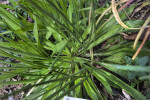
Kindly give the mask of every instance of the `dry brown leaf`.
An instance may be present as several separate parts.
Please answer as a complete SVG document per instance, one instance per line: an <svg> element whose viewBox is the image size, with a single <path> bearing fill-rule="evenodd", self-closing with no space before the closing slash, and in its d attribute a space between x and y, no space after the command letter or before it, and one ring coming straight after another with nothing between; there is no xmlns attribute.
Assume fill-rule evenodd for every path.
<svg viewBox="0 0 150 100"><path fill-rule="evenodd" d="M144 30L145 29L140 29L140 30L135 40L133 47L133 49L135 49L138 42ZM145 22L142 27L146 27L150 21L150 15Z"/></svg>
<svg viewBox="0 0 150 100"><path fill-rule="evenodd" d="M123 9L134 1L135 0L131 0L127 1L121 8L119 8L118 12L119 12Z"/></svg>
<svg viewBox="0 0 150 100"><path fill-rule="evenodd" d="M150 34L150 27L149 27L142 42L140 46L132 58L132 60L134 60L141 50L145 43L147 39L149 34Z"/></svg>
<svg viewBox="0 0 150 100"><path fill-rule="evenodd" d="M112 0L112 11L117 22L123 27L128 29L130 28L126 26L121 20L117 11L116 6L115 0Z"/></svg>
<svg viewBox="0 0 150 100"><path fill-rule="evenodd" d="M130 28L123 23L119 16L118 12L116 8L116 5L115 0L112 0L112 11L117 22L123 27L127 29L141 29L139 28ZM129 0L125 0L127 1Z"/></svg>

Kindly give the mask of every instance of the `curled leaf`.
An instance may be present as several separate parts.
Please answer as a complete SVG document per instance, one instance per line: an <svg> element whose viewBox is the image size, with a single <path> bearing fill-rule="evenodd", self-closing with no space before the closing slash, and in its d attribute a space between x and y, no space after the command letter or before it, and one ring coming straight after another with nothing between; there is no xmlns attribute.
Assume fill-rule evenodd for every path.
<svg viewBox="0 0 150 100"><path fill-rule="evenodd" d="M116 6L115 0L112 0L112 11L117 22L123 27L127 29L141 29L139 28L130 28L123 23L119 16L118 12L116 8L117 4Z"/></svg>
<svg viewBox="0 0 150 100"><path fill-rule="evenodd" d="M112 11L117 22L123 27L128 29L130 28L126 26L121 20L117 11L116 6L115 0L112 0Z"/></svg>

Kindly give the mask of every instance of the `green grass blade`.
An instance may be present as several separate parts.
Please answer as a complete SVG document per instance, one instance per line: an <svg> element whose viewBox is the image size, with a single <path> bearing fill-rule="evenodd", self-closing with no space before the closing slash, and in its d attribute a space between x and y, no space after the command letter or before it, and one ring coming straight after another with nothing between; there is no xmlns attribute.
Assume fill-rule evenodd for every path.
<svg viewBox="0 0 150 100"><path fill-rule="evenodd" d="M79 86L75 88L75 96L79 98L82 97L82 88L80 84ZM79 72L80 71L77 64L75 64L75 73ZM78 80L74 80L76 81L74 82L76 86L80 81L80 79L76 79Z"/></svg>
<svg viewBox="0 0 150 100"><path fill-rule="evenodd" d="M0 85L8 85L17 84L21 84L28 83L29 84L34 82L38 80L39 79L31 79L33 80L29 80L17 81L10 81L4 82L0 82Z"/></svg>
<svg viewBox="0 0 150 100"><path fill-rule="evenodd" d="M19 54L26 56L29 56L30 57L44 59L48 57L46 57L41 56L34 54L30 53L18 50L16 50L14 49L1 46L0 45L0 49L8 52L11 52Z"/></svg>
<svg viewBox="0 0 150 100"><path fill-rule="evenodd" d="M80 36L78 31L77 31L77 29L74 27L74 25L70 22L60 10L49 0L46 1L50 4L50 6L54 7L55 10L58 12L58 14L60 14L64 18L65 22L67 22L68 24L71 25L72 27L75 31L77 35ZM73 15L71 13L70 14ZM71 4L69 6L70 6ZM71 2L70 2L71 3Z"/></svg>
<svg viewBox="0 0 150 100"><path fill-rule="evenodd" d="M120 25L115 25L112 30L108 31L107 33L100 37L89 45L87 49L88 50L93 47L101 43L110 37L118 33L119 31L123 29L123 28L120 27Z"/></svg>
<svg viewBox="0 0 150 100"><path fill-rule="evenodd" d="M101 75L102 75L108 79L113 82L117 85L121 87L123 89L129 94L137 100L146 100L146 97L138 91L132 87L128 85L124 82L122 81L118 78L110 73L107 72L100 69L99 70L97 69L94 70L98 72L96 73L101 73Z"/></svg>
<svg viewBox="0 0 150 100"><path fill-rule="evenodd" d="M37 43L38 45L39 43L39 35L38 31L37 20L36 16L33 16L34 20L34 24L33 35Z"/></svg>
<svg viewBox="0 0 150 100"><path fill-rule="evenodd" d="M150 67L149 66L143 67L143 66L129 65L121 65L111 64L100 62L101 63L97 63L103 66L108 69L119 70L131 71L140 72L150 72Z"/></svg>
<svg viewBox="0 0 150 100"><path fill-rule="evenodd" d="M3 21L8 25L10 25L8 26L14 30L20 30L21 28L20 21L13 15L4 9L0 6L0 17L5 20Z"/></svg>
<svg viewBox="0 0 150 100"><path fill-rule="evenodd" d="M141 80L150 79L150 75L146 75L148 76L143 76L139 78Z"/></svg>
<svg viewBox="0 0 150 100"><path fill-rule="evenodd" d="M90 72L89 75L88 75L82 80L77 84L72 87L67 91L62 94L58 97L55 99L57 100L61 99L63 97L71 91L73 90L80 85L89 78L92 72Z"/></svg>
<svg viewBox="0 0 150 100"><path fill-rule="evenodd" d="M0 96L0 99L3 99L15 94L20 92L23 91L30 89L35 86L40 86L46 84L48 84L52 82L61 81L65 81L69 78L71 77L63 77L65 78L56 79L44 82L39 83L34 85L24 87L19 90L16 91L6 95L2 96ZM13 76L12 75L12 77L13 77Z"/></svg>
<svg viewBox="0 0 150 100"><path fill-rule="evenodd" d="M30 67L0 67L0 69L30 69Z"/></svg>
<svg viewBox="0 0 150 100"><path fill-rule="evenodd" d="M56 19L49 13L47 12L34 2L31 0L28 1L43 14L46 16L48 17L46 18L51 18L53 20L62 27L67 30L70 35L74 37L75 41L76 40L84 47L83 45L75 34L68 28ZM48 24L49 24L49 23L48 22Z"/></svg>
<svg viewBox="0 0 150 100"><path fill-rule="evenodd" d="M101 75L95 71L93 71L93 75L104 85L104 87L109 94L113 94L113 92L109 84L105 78Z"/></svg>

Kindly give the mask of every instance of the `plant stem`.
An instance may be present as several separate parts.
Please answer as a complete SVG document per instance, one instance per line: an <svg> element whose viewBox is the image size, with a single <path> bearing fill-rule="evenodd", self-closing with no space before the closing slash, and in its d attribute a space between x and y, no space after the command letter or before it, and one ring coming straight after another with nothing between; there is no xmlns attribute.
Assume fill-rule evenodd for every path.
<svg viewBox="0 0 150 100"><path fill-rule="evenodd" d="M149 34L150 34L150 27L149 27L142 42L140 46L132 58L132 60L134 60L141 50L147 39Z"/></svg>

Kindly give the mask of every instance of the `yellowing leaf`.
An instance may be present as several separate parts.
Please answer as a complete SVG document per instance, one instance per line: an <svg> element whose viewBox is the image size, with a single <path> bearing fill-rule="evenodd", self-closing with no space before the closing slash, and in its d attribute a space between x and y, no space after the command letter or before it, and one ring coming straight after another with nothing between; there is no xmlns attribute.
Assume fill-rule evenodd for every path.
<svg viewBox="0 0 150 100"><path fill-rule="evenodd" d="M117 22L123 27L127 29L141 29L139 28L130 28L124 24L120 18L116 8L117 4L116 6L115 0L112 0L112 11ZM127 1L128 0L126 0L126 1Z"/></svg>
<svg viewBox="0 0 150 100"><path fill-rule="evenodd" d="M123 27L128 29L130 28L126 26L121 20L117 11L116 6L115 0L112 0L112 11L117 22Z"/></svg>

